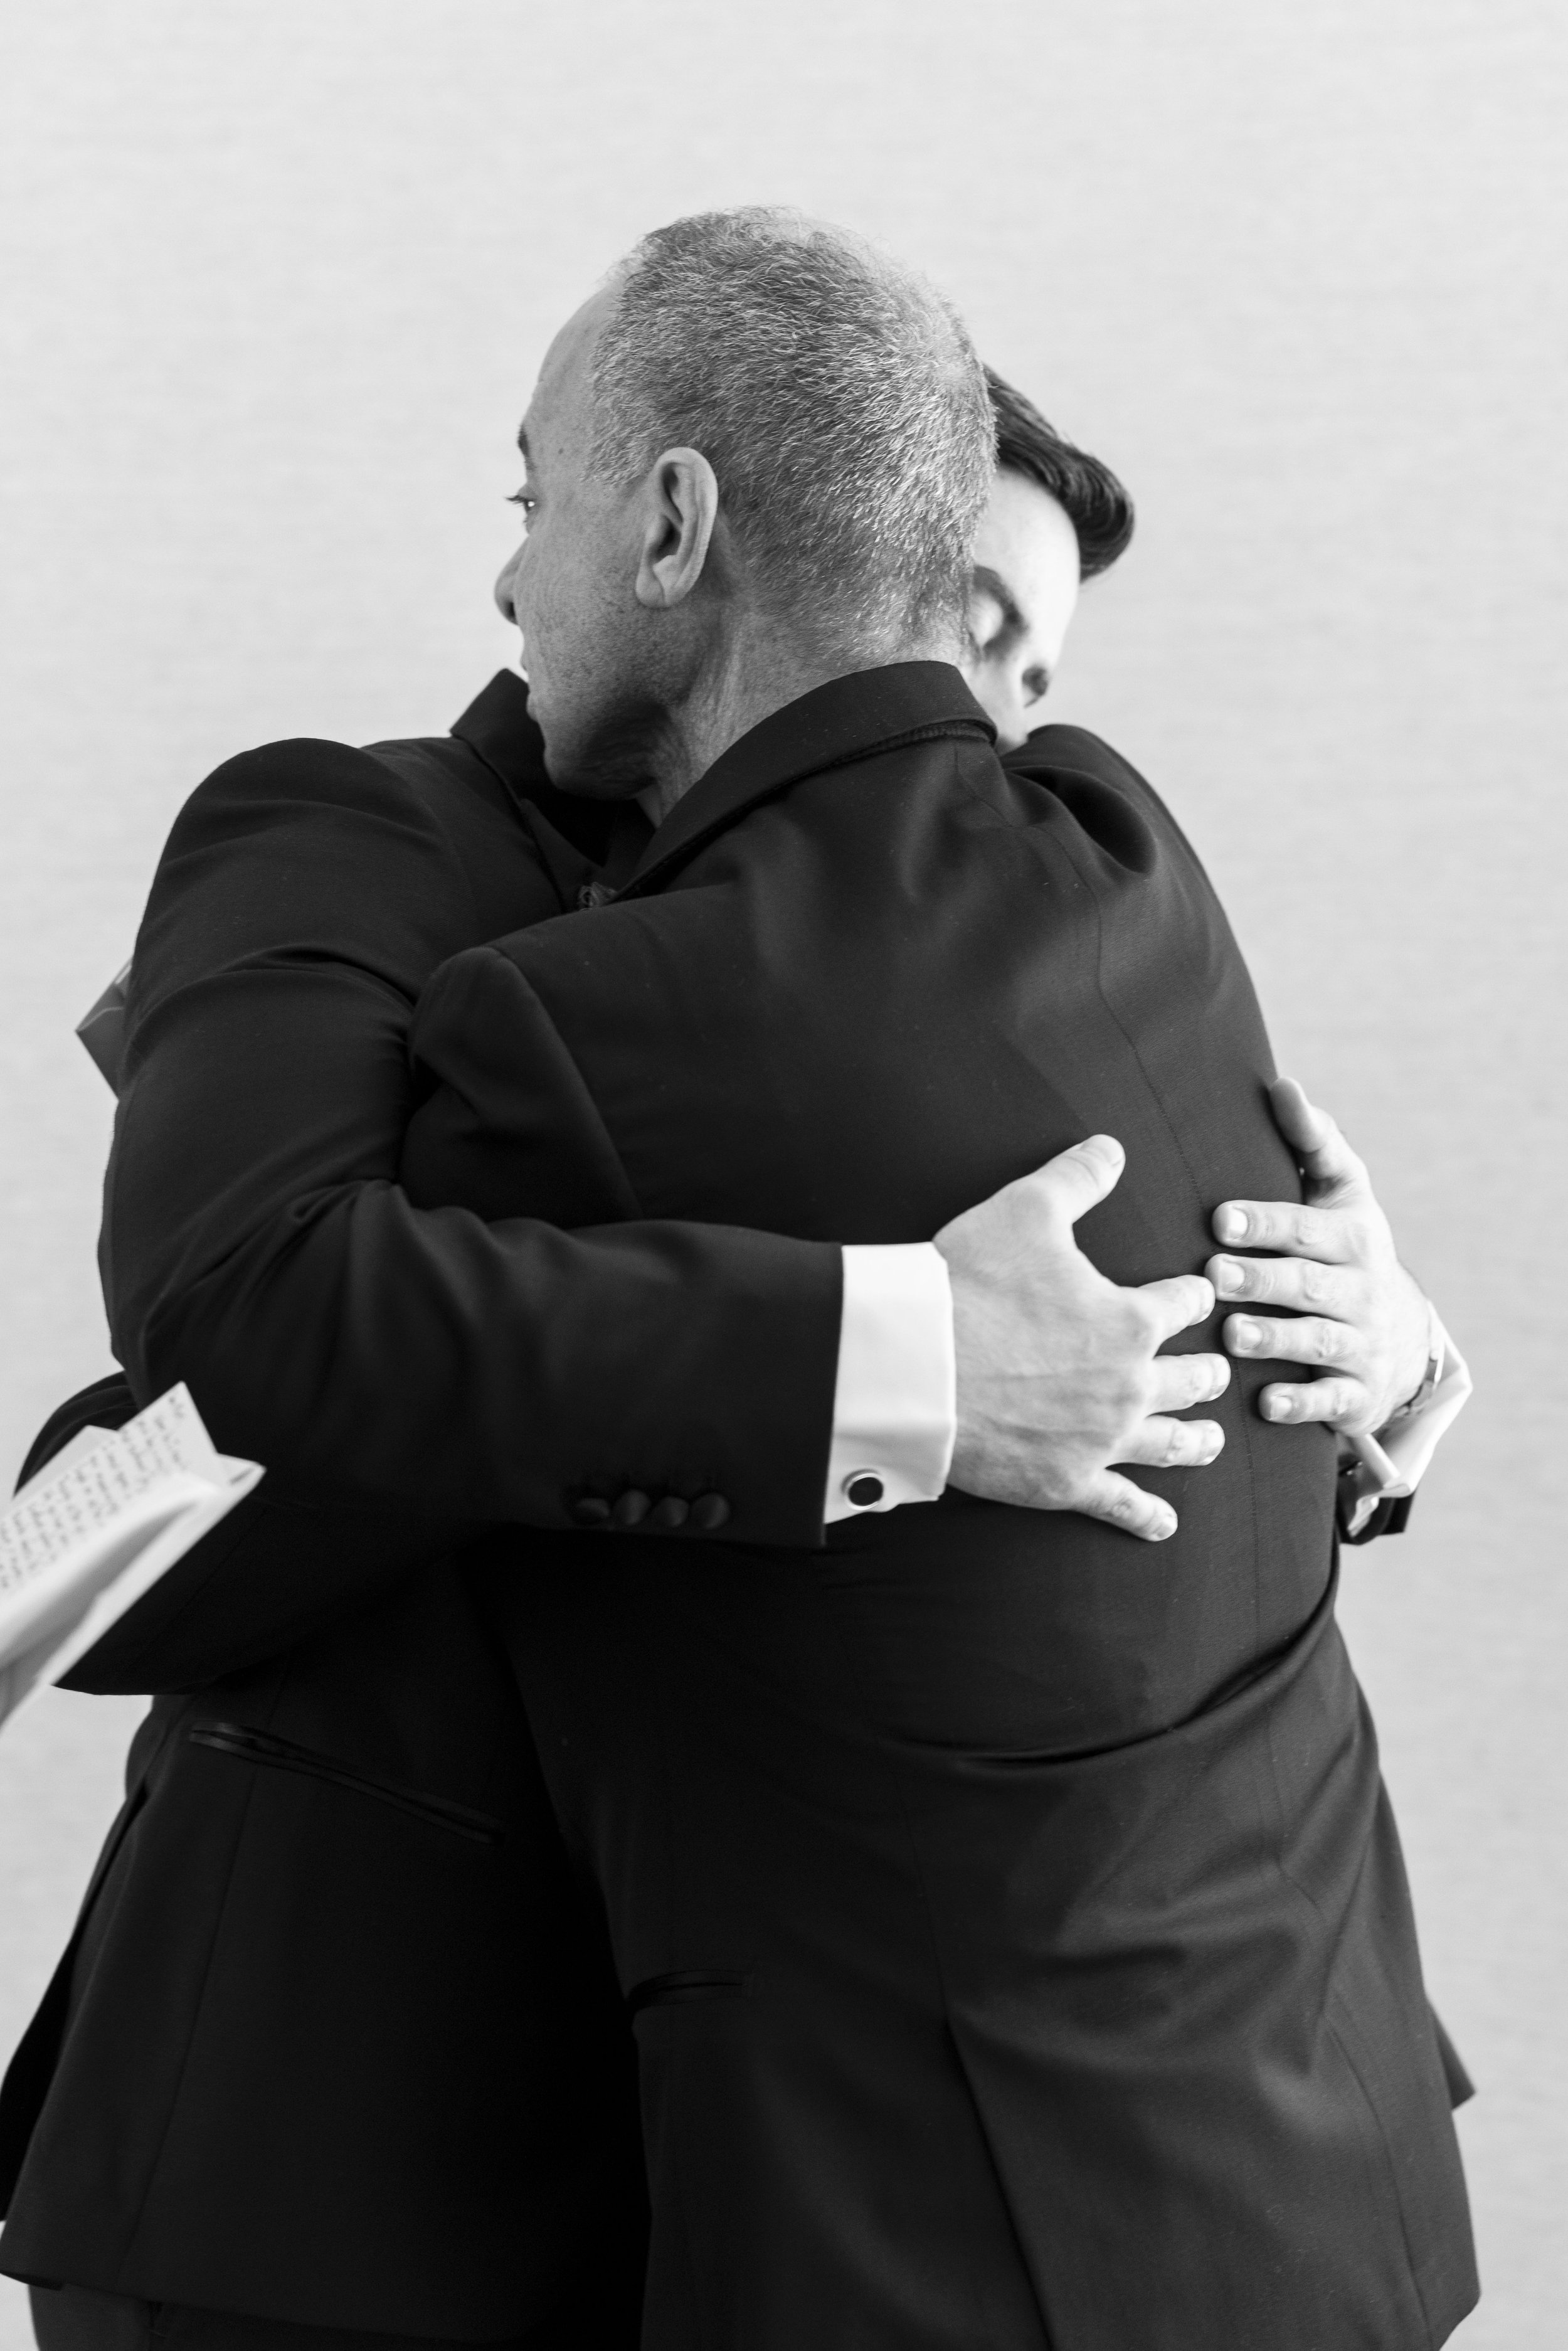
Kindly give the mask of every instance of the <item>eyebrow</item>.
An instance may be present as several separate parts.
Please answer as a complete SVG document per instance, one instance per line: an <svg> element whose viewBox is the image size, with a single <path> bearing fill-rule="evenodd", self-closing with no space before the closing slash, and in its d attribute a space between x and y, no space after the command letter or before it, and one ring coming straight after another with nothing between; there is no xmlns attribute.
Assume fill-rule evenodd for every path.
<svg viewBox="0 0 1568 2351"><path fill-rule="evenodd" d="M532 458L525 426L520 426L517 437L517 445L525 461L531 464Z"/></svg>
<svg viewBox="0 0 1568 2351"><path fill-rule="evenodd" d="M972 578L976 586L993 598L1001 610L1005 624L1009 632L1022 632L1027 625L1025 617L1010 589L1000 574L988 566L975 566Z"/></svg>

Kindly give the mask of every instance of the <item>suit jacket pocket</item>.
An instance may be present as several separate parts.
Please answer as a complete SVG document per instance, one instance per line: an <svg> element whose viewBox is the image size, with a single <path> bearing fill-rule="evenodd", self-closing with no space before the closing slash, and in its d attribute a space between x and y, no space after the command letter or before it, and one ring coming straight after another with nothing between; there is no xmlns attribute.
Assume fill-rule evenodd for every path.
<svg viewBox="0 0 1568 2351"><path fill-rule="evenodd" d="M462 1804L368 1774L348 1762L268 1732L228 1722L198 1720L186 1730L188 1741L252 1764L316 1778L389 1805L431 1825L474 1841L492 1844L505 1836L504 1822Z"/></svg>
<svg viewBox="0 0 1568 2351"><path fill-rule="evenodd" d="M682 2005L693 2002L747 1998L751 1991L752 1970L730 1966L680 1970L651 1978L634 1985L625 1997L628 2012L633 2016L649 2008Z"/></svg>

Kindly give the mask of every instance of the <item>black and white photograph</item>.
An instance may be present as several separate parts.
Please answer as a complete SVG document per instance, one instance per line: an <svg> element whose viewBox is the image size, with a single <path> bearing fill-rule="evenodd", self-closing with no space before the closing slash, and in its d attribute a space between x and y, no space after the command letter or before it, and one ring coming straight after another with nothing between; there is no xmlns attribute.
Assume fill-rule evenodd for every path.
<svg viewBox="0 0 1568 2351"><path fill-rule="evenodd" d="M1012 0L968 16L914 0L56 0L0 15L0 2351L1560 2351L1568 2339L1568 1515L1563 1420L1568 819L1568 16L1542 0Z"/></svg>

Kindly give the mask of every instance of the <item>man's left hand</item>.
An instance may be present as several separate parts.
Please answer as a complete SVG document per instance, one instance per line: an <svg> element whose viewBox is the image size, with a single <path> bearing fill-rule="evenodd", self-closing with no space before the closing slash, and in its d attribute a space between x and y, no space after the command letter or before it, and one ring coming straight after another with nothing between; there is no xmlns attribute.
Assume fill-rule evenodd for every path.
<svg viewBox="0 0 1568 2351"><path fill-rule="evenodd" d="M1281 1078L1269 1089L1276 1123L1301 1165L1307 1203L1228 1201L1216 1210L1212 1222L1217 1239L1282 1252L1275 1259L1218 1255L1204 1267L1221 1303L1294 1309L1291 1320L1251 1311L1228 1315L1223 1332L1228 1351L1241 1358L1274 1359L1322 1367L1315 1379L1266 1385L1258 1399L1262 1416L1274 1422L1322 1422L1352 1437L1377 1431L1418 1388L1427 1368L1430 1327L1429 1307L1418 1285L1398 1260L1388 1223L1372 1191L1366 1169L1327 1114L1313 1108L1296 1081Z"/></svg>

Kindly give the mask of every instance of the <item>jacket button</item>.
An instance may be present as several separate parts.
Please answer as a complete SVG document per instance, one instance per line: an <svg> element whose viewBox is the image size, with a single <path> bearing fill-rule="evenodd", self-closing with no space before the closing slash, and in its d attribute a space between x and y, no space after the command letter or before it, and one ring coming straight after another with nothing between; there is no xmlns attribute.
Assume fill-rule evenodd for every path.
<svg viewBox="0 0 1568 2351"><path fill-rule="evenodd" d="M676 1530L685 1525L689 1513L689 1505L680 1497L670 1495L662 1499L651 1510L647 1522L649 1528L662 1531Z"/></svg>
<svg viewBox="0 0 1568 2351"><path fill-rule="evenodd" d="M640 1489L629 1488L619 1496L610 1514L612 1524L622 1529L637 1528L648 1514L651 1506L649 1497Z"/></svg>
<svg viewBox="0 0 1568 2351"><path fill-rule="evenodd" d="M591 910L607 903L614 893L601 883L586 883L580 887L577 893L576 902L580 910Z"/></svg>
<svg viewBox="0 0 1568 2351"><path fill-rule="evenodd" d="M601 1527L611 1518L610 1503L597 1497L582 1497L571 1506L571 1516L578 1524L584 1527Z"/></svg>
<svg viewBox="0 0 1568 2351"><path fill-rule="evenodd" d="M707 1493L698 1498L691 1506L690 1518L693 1526L702 1532L715 1531L727 1524L731 1515L730 1507L725 1497L716 1493Z"/></svg>
<svg viewBox="0 0 1568 2351"><path fill-rule="evenodd" d="M870 1509L883 1500L885 1489L883 1479L873 1472L864 1471L853 1474L843 1481L842 1490L847 1500L857 1510Z"/></svg>

